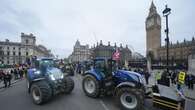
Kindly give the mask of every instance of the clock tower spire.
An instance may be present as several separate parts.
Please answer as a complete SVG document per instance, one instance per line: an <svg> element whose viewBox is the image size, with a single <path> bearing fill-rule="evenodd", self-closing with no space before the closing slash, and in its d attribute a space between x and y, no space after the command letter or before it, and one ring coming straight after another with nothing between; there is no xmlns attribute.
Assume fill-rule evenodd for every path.
<svg viewBox="0 0 195 110"><path fill-rule="evenodd" d="M152 1L149 11L149 13L146 19L145 24L146 28L145 26L146 30L146 56L149 52L153 54L154 59L158 59L158 53L157 55L158 48L162 47L161 46L161 18L159 14L157 12L156 7L153 2L154 1Z"/></svg>

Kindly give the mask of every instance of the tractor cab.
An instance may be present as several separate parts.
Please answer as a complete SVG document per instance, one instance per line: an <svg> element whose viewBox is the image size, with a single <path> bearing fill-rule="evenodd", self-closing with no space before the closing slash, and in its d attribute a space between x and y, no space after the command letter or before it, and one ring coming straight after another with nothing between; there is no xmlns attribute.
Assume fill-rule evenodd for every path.
<svg viewBox="0 0 195 110"><path fill-rule="evenodd" d="M112 76L112 72L116 70L116 64L114 60L110 59L102 58L97 58L99 59L94 59L94 69L100 72L101 74L105 79Z"/></svg>
<svg viewBox="0 0 195 110"><path fill-rule="evenodd" d="M101 58L95 58L93 64L94 62L93 68L85 72L84 77L82 81L82 87L85 94L90 97L95 98L100 97L98 96L112 95L116 97L116 102L120 105L122 109L127 110L142 110L144 101L144 91L142 81L142 77L138 73L122 70L118 70L115 61L111 59Z"/></svg>
<svg viewBox="0 0 195 110"><path fill-rule="evenodd" d="M56 66L55 63L54 59L50 58L34 58L31 64L32 64L30 69L28 70L27 77L27 83L28 91L30 94L34 103L38 105L48 101L52 98L51 97L60 93L70 94L74 87L74 82L71 77L66 76L62 73L60 69L55 67Z"/></svg>

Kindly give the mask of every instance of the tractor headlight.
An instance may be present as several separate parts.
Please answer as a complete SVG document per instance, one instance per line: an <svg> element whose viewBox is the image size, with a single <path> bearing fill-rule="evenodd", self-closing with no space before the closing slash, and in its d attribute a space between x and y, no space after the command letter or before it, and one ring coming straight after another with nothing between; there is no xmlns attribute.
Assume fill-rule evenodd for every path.
<svg viewBox="0 0 195 110"><path fill-rule="evenodd" d="M40 75L38 74L42 73L38 70L39 71L35 71L34 74Z"/></svg>
<svg viewBox="0 0 195 110"><path fill-rule="evenodd" d="M63 79L64 78L64 74L61 74L61 77L59 78Z"/></svg>
<svg viewBox="0 0 195 110"><path fill-rule="evenodd" d="M52 80L56 80L53 74L49 75L50 79Z"/></svg>

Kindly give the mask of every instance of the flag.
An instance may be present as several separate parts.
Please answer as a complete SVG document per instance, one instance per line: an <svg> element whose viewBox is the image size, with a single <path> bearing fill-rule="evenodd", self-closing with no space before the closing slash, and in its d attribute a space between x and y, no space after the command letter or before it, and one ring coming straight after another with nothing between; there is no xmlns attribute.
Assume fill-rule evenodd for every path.
<svg viewBox="0 0 195 110"><path fill-rule="evenodd" d="M116 50L112 57L113 60L118 60L116 61L120 60L120 53L118 49L116 49Z"/></svg>

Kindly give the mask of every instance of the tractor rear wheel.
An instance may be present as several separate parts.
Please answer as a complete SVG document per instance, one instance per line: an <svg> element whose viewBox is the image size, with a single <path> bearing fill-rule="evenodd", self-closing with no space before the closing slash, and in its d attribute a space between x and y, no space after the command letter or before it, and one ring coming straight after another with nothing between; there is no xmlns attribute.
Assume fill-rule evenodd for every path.
<svg viewBox="0 0 195 110"><path fill-rule="evenodd" d="M84 76L82 83L83 90L87 96L95 98L99 97L100 93L100 87L99 83L95 77L91 75L88 75Z"/></svg>
<svg viewBox="0 0 195 110"><path fill-rule="evenodd" d="M72 78L68 77L67 76L64 80L64 84L65 88L63 92L66 94L70 94L74 88L74 82Z"/></svg>
<svg viewBox="0 0 195 110"><path fill-rule="evenodd" d="M144 100L142 98L142 93L138 90L134 88L126 87L123 87L119 88L116 92L116 98L117 102L122 109L123 110L143 110Z"/></svg>
<svg viewBox="0 0 195 110"><path fill-rule="evenodd" d="M44 81L41 81L33 83L30 89L30 93L34 103L38 105L42 104L42 103L46 102L51 98L52 94L52 90L48 83L47 83Z"/></svg>

